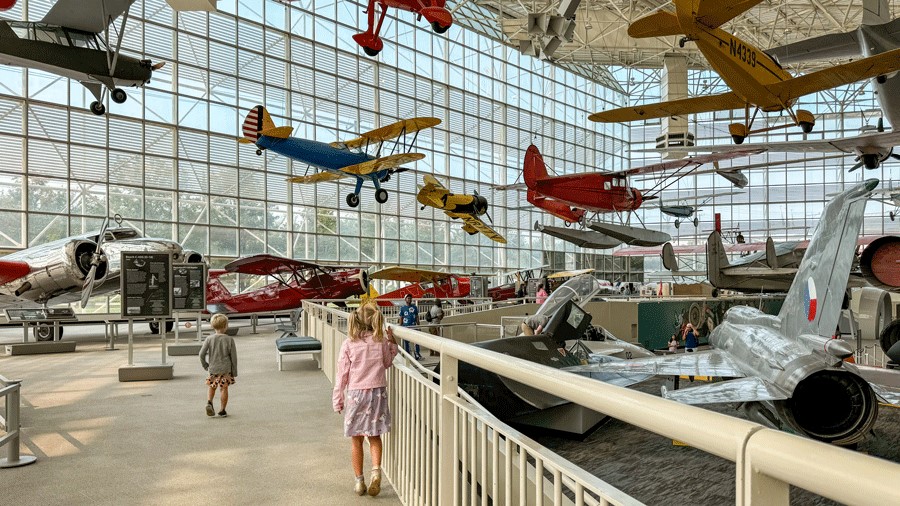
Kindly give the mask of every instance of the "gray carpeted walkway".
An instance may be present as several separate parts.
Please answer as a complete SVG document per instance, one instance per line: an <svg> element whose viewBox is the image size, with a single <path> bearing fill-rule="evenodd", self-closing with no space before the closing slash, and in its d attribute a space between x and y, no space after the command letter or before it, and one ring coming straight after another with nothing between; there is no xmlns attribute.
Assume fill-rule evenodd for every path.
<svg viewBox="0 0 900 506"><path fill-rule="evenodd" d="M285 371L277 371L273 334L238 334L239 377L231 388L227 418L208 418L205 413L205 375L196 356L168 357L175 364L173 381L119 383L118 367L127 364L126 338L120 338L117 351L104 351L104 344L86 334L102 335L102 327L67 329L65 339L79 342L76 353L16 356L0 355L0 374L11 379L23 379L22 417L24 452L39 456L35 465L0 470L2 502L19 506L65 504L285 504L340 505L376 501L380 504L400 504L388 482L378 498L358 497L352 492L353 479L349 461L349 441L342 436L340 416L331 411L331 385L309 356L285 356ZM160 340L143 335L136 340L135 363L160 363ZM0 330L0 343L21 342L21 330Z"/></svg>

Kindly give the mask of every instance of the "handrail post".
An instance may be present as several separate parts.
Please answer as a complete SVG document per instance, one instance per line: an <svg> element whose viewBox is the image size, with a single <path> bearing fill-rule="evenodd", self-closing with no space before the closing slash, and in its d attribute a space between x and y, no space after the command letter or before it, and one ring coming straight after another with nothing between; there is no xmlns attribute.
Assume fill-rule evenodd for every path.
<svg viewBox="0 0 900 506"><path fill-rule="evenodd" d="M454 485L456 481L453 477L457 470L457 466L454 460L454 448L457 429L454 425L454 415L456 408L454 404L450 399L458 395L458 359L441 349L440 354L440 368L441 372L440 383L441 400L440 407L440 433L439 442L440 446L439 479L439 504L453 505L455 492Z"/></svg>
<svg viewBox="0 0 900 506"><path fill-rule="evenodd" d="M23 466L36 462L36 457L31 455L20 456L20 422L19 418L21 380L7 380L0 375L0 383L13 387L10 392L6 394L5 424L7 434L12 436L6 440L7 448L7 458L0 458L0 468L7 468Z"/></svg>

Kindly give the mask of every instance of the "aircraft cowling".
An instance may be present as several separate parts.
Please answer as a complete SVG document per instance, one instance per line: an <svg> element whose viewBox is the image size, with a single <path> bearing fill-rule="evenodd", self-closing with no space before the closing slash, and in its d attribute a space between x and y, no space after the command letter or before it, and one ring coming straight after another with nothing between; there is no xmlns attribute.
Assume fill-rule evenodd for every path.
<svg viewBox="0 0 900 506"><path fill-rule="evenodd" d="M91 267L91 258L96 249L96 243L92 241L79 239L68 242L61 248L56 248L37 258L27 260L31 268L31 273L20 279L21 283L15 291L16 296L42 303L49 299L70 291L79 291ZM103 257L98 265L95 277L95 284L102 283L108 275L109 267L107 259Z"/></svg>
<svg viewBox="0 0 900 506"><path fill-rule="evenodd" d="M877 239L868 245L861 254L859 264L861 272L865 280L873 286L888 290L897 290L900 286L900 269L896 266L900 256L900 237L894 236L885 236Z"/></svg>
<svg viewBox="0 0 900 506"><path fill-rule="evenodd" d="M790 399L774 402L778 416L796 430L811 438L825 442L843 446L856 444L871 430L877 417L878 402L874 392L866 380L848 371L837 369L827 369L812 373L798 383Z"/></svg>
<svg viewBox="0 0 900 506"><path fill-rule="evenodd" d="M638 208L643 204L644 198L640 190L633 188L628 188L629 196L630 196L631 208L632 210Z"/></svg>

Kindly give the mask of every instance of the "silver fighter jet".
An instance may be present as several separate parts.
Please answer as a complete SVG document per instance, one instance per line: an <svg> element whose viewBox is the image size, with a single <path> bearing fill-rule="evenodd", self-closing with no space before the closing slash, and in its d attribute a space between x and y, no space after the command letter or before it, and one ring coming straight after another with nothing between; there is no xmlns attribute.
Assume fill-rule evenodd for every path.
<svg viewBox="0 0 900 506"><path fill-rule="evenodd" d="M836 329L867 200L878 181L871 179L838 195L826 206L780 312L776 317L750 307L736 306L727 312L724 322L710 334L711 351L594 365L594 370L663 375L708 375L734 379L673 391L663 390L664 397L689 404L740 403L759 421L781 428L788 427L811 438L840 445L854 445L873 427L878 411L878 399L896 405L900 403L900 372L876 370L844 362L855 351L846 341L832 338Z"/></svg>

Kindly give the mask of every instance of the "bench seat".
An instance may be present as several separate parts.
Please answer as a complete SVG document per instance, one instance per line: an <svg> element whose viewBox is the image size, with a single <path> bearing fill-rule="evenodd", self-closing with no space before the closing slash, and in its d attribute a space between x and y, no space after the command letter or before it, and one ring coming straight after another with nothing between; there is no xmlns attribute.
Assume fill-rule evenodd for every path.
<svg viewBox="0 0 900 506"><path fill-rule="evenodd" d="M304 337L288 336L276 339L276 355L279 371L283 371L283 365L282 361L284 355L305 354L311 354L321 370L321 351L322 347L321 342L311 337Z"/></svg>

